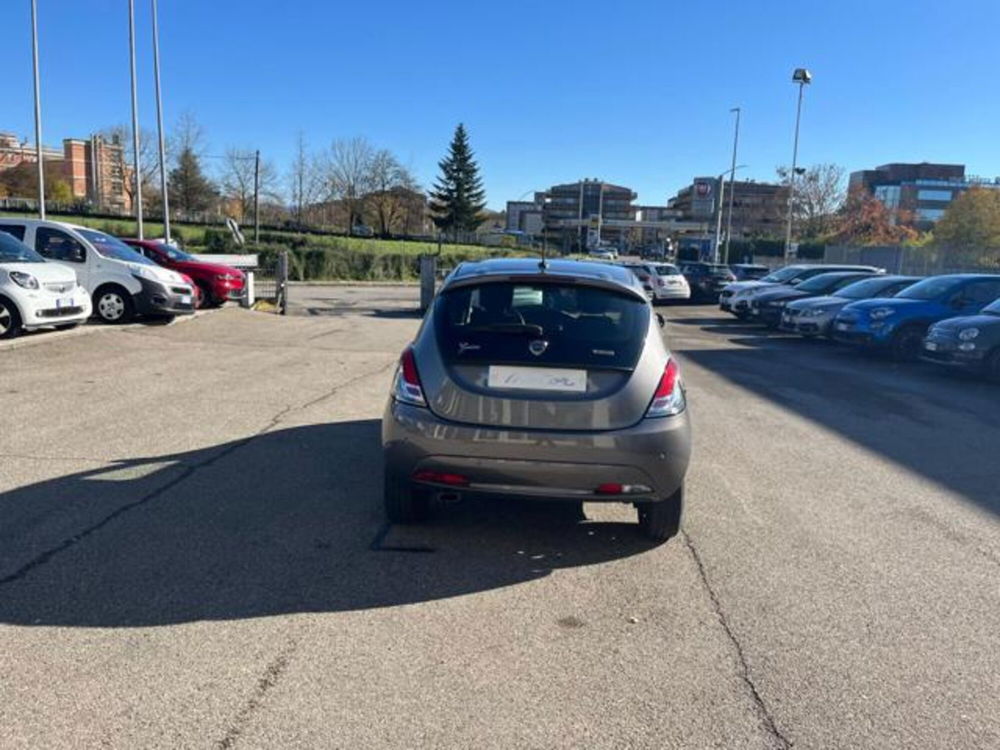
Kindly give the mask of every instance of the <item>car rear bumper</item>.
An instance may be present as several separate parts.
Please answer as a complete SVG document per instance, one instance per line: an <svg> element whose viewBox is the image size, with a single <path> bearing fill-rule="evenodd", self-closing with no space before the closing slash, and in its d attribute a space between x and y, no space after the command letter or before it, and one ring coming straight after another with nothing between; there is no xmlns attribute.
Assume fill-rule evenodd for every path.
<svg viewBox="0 0 1000 750"><path fill-rule="evenodd" d="M387 471L404 480L421 471L457 474L468 479L465 486L428 484L444 490L541 498L621 502L665 500L682 486L689 462L691 446L690 425L686 411L675 417L646 419L627 429L592 432L563 432L491 428L454 423L438 417L425 408L411 406L390 400L382 421L382 439ZM596 487L610 483L647 488L634 494L599 494Z"/></svg>
<svg viewBox="0 0 1000 750"><path fill-rule="evenodd" d="M654 296L656 300L690 299L690 290L682 287L676 288L671 288L669 287L663 288L658 287L654 289Z"/></svg>

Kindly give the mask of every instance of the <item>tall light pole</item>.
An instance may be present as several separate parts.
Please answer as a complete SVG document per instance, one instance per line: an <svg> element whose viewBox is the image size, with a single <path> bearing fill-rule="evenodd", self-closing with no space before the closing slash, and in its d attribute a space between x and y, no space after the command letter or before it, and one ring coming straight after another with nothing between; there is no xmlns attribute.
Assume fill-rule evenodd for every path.
<svg viewBox="0 0 1000 750"><path fill-rule="evenodd" d="M38 178L38 211L40 219L45 219L45 196L43 155L42 138L40 90L36 0L32 0L31 5L32 36L34 90L36 154Z"/></svg>
<svg viewBox="0 0 1000 750"><path fill-rule="evenodd" d="M786 233L784 252L786 260L790 260L793 216L794 193L797 163L797 156L799 137L799 132L804 86L810 84L812 79L812 74L806 68L798 68L793 72L792 81L799 84L794 140L792 167L789 177L788 206L787 214Z"/></svg>
<svg viewBox="0 0 1000 750"><path fill-rule="evenodd" d="M138 237L140 240L144 239L140 164L140 141L138 113L136 72L135 37L134 8L134 0L129 0L128 4L129 14L129 35L130 57L133 146L134 155L133 163L135 186L134 197L136 213Z"/></svg>
<svg viewBox="0 0 1000 750"><path fill-rule="evenodd" d="M157 0L151 0L152 8L152 26L154 61L154 72L158 135L158 149L162 202L164 230L164 236L167 243L171 242L170 220L167 177L165 166L165 143L162 110L158 22L158 5Z"/></svg>
<svg viewBox="0 0 1000 750"><path fill-rule="evenodd" d="M735 127L729 187L729 200L725 246L723 258L723 263L728 265L732 227L732 218L733 212L735 191L734 186L738 145L741 111L741 107L736 107L729 110L736 113Z"/></svg>
<svg viewBox="0 0 1000 750"><path fill-rule="evenodd" d="M718 264L721 258L719 251L721 244L722 221L723 211L722 207L725 199L725 184L724 179L727 173L734 177L736 171L747 167L746 163L739 165L733 165L731 169L718 175L715 181L718 192L718 197L716 201L716 218L715 237L713 253L713 262Z"/></svg>

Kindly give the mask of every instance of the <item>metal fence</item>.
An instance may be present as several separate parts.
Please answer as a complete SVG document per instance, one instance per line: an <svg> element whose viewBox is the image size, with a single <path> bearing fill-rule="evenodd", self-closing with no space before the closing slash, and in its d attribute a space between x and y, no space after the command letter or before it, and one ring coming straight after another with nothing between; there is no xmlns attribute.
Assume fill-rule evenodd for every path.
<svg viewBox="0 0 1000 750"><path fill-rule="evenodd" d="M890 273L922 276L957 273L1000 273L1000 251L986 251L979 257L978 262L956 262L954 255L946 251L923 247L893 246L881 246L859 247L832 245L826 247L823 262L871 265L886 269Z"/></svg>

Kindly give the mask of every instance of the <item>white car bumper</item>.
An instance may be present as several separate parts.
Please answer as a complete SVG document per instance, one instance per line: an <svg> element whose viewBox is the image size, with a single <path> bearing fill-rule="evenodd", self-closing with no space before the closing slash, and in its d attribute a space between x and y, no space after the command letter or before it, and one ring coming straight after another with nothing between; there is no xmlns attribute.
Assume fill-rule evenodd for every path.
<svg viewBox="0 0 1000 750"><path fill-rule="evenodd" d="M92 312L92 304L89 293L81 285L62 293L43 287L37 290L26 290L15 299L21 314L23 327L28 330L49 326L80 323L89 318Z"/></svg>

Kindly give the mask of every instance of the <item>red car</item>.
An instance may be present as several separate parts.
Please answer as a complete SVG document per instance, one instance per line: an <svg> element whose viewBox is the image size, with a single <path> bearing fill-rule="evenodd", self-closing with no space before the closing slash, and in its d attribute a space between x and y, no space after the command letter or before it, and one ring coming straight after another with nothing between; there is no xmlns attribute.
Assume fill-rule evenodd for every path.
<svg viewBox="0 0 1000 750"><path fill-rule="evenodd" d="M223 265L201 261L173 246L156 240L143 240L124 238L124 242L137 250L157 264L187 275L193 280L200 292L201 306L212 307L219 306L228 300L240 300L244 295L246 282L245 275L237 269Z"/></svg>

